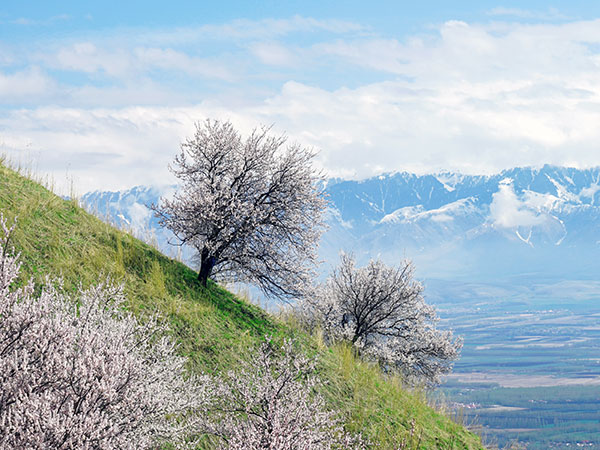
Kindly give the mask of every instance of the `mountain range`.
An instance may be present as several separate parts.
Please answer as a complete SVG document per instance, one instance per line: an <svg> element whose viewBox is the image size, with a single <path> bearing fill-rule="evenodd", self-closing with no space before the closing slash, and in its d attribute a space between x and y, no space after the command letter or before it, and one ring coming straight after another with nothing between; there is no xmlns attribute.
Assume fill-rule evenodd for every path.
<svg viewBox="0 0 600 450"><path fill-rule="evenodd" d="M354 252L361 263L372 257L380 257L392 265L406 258L413 260L419 277L425 278L479 281L509 280L523 277L573 279L588 279L596 277L600 268L600 168L580 169L545 165L540 168L514 168L492 175L467 175L449 172L421 175L403 172L389 173L359 181L335 179L327 180L326 190L330 203L326 213L329 229L323 236L320 247L320 256L324 263L324 272L336 263L341 250ZM89 192L81 200L87 208L142 237L155 239L158 246L173 256L177 250L168 244L169 232L160 228L147 205L159 202L161 196L171 196L176 186L158 187L139 186L120 192ZM188 249L179 255L188 262L193 254Z"/></svg>

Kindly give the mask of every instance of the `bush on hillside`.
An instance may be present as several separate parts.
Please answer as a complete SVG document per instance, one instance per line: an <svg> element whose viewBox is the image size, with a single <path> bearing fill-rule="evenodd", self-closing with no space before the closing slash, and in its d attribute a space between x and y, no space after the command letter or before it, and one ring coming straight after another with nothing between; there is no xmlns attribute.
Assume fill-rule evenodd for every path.
<svg viewBox="0 0 600 450"><path fill-rule="evenodd" d="M340 264L325 283L318 286L301 304L301 313L312 326L319 326L323 331L327 340L331 342L343 340L350 342L365 356L379 362L384 369L396 370L403 374L408 383L416 384L435 385L439 380L440 375L450 371L454 360L458 358L462 343L460 339L454 339L450 331L441 331L435 328L437 317L434 308L426 303L422 294L423 286L413 279L413 265L408 261L398 267L389 267L379 260L371 260L367 266L357 269L353 255L342 254Z"/></svg>
<svg viewBox="0 0 600 450"><path fill-rule="evenodd" d="M121 289L107 282L70 296L48 281L37 296L32 280L16 288L20 265L9 244L11 229L0 214L0 257L0 448L107 449L148 448L166 440L183 442L189 430L197 426L194 421L202 415L187 413L200 410L208 396L207 385L194 378L183 379L185 359L176 355L174 342L165 333L166 327L153 318L143 323L121 309L124 298Z"/></svg>
<svg viewBox="0 0 600 450"><path fill-rule="evenodd" d="M304 449L321 450L336 448L361 448L359 441L344 432L343 423L339 415L326 409L324 400L315 389L320 382L315 372L315 362L296 350L291 340L286 340L279 349L268 337L251 360L243 363L239 370L229 372L227 376L214 379L217 402L211 407L215 412L210 432L222 438L222 449L237 450L257 450L261 449L290 450Z"/></svg>

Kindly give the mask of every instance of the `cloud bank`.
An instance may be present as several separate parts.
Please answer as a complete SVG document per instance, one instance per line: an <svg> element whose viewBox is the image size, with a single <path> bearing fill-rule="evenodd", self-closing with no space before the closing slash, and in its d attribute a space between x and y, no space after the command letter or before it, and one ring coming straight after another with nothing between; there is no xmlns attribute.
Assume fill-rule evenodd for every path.
<svg viewBox="0 0 600 450"><path fill-rule="evenodd" d="M492 197L492 202L490 205L490 218L493 224L502 228L507 228L530 227L540 225L546 221L546 217L533 209L529 203L518 198L515 192L512 184L512 180L506 178L499 186L498 192L494 193Z"/></svg>
<svg viewBox="0 0 600 450"><path fill-rule="evenodd" d="M210 117L230 120L244 132L262 124L274 124L274 131L288 134L290 140L319 149L319 165L333 176L360 178L386 171L404 170L422 173L448 169L468 173L492 173L508 167L548 163L581 167L600 165L600 20L537 22L536 16L519 11L495 10L487 23L446 22L417 34L401 37L382 35L357 23L301 17L256 21L240 20L220 25L158 30L114 30L99 34L64 37L30 44L26 51L11 42L0 46L0 151L15 161L32 162L40 171L53 173L58 183L69 172L82 192L94 189L121 189L137 184L172 183L166 168L181 141L193 131L193 122ZM508 14L527 18L531 23L502 22ZM549 10L548 15L559 16L557 11Z"/></svg>

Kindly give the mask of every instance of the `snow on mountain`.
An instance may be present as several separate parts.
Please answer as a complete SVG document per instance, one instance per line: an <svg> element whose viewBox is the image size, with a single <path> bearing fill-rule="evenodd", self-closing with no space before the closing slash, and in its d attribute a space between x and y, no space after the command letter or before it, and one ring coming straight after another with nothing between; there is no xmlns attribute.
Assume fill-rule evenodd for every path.
<svg viewBox="0 0 600 450"><path fill-rule="evenodd" d="M447 172L443 172L435 175L435 177L443 186L448 192L452 192L456 189L456 185L461 183L464 179L464 175L460 174Z"/></svg>
<svg viewBox="0 0 600 450"><path fill-rule="evenodd" d="M430 175L403 173L386 174L360 181L338 179L329 181L325 186L331 203L325 216L330 227L321 242L320 254L327 267L336 264L340 250L353 251L363 263L371 257L380 256L392 264L406 257L415 260L419 275L426 277L477 277L490 279L496 276L509 276L530 273L554 274L579 278L597 276L600 266L600 168L583 170L551 166L539 168L514 168L492 176L473 176L447 172ZM170 186L165 188L137 187L121 192L95 192L84 195L82 200L90 208L139 234L153 232L161 248L174 252L167 242L170 234L159 227L147 205L158 202L161 195L171 195L176 187Z"/></svg>
<svg viewBox="0 0 600 450"><path fill-rule="evenodd" d="M474 197L469 197L455 201L442 206L442 207L429 210L425 210L423 205L410 206L401 208L391 213L386 215L380 220L380 224L392 223L413 222L421 220L430 220L434 222L446 222L454 220L455 216L474 214L476 207Z"/></svg>
<svg viewBox="0 0 600 450"><path fill-rule="evenodd" d="M110 191L96 191L87 193L82 196L81 202L88 211L103 219L107 219L118 227L130 232L135 236L158 247L164 253L172 257L177 257L184 260L191 261L192 253L190 249L184 249L172 245L176 240L171 232L161 227L149 206L158 203L161 197L170 197L176 191L176 186L168 186L137 186L127 190L114 192Z"/></svg>

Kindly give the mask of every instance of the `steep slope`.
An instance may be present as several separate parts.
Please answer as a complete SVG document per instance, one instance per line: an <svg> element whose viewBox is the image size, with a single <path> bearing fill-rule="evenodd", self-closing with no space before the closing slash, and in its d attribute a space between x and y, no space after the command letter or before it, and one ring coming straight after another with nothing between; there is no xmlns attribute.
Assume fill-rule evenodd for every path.
<svg viewBox="0 0 600 450"><path fill-rule="evenodd" d="M303 342L306 350L320 353L322 377L327 381L324 392L331 406L347 414L349 430L360 432L373 443L372 448L387 449L409 437L412 427L416 430L409 448L438 449L482 449L479 438L426 405L421 395L406 392L396 378L383 376L377 368L357 360L350 349L342 346L328 349L320 346L317 340L269 315L259 308L240 299L214 283L204 290L196 283L196 274L186 266L165 256L153 248L125 233L117 230L87 213L74 202L62 200L43 187L0 164L0 210L10 221L18 216L18 224L12 242L21 254L23 276L33 276L40 282L46 275L61 276L67 289L73 289L80 284L85 287L107 276L124 284L129 300L129 308L138 314L157 312L168 320L180 344L181 352L190 358L190 370L216 372L234 368L240 359L248 355L247 349L269 333L277 337L293 336Z"/></svg>

